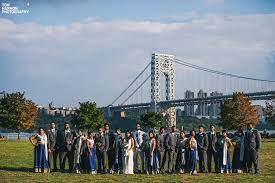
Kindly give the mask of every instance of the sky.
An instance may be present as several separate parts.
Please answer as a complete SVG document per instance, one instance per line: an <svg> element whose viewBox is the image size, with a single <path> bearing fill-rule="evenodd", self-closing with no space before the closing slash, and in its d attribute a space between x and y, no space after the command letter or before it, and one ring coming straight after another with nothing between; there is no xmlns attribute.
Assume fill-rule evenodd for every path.
<svg viewBox="0 0 275 183"><path fill-rule="evenodd" d="M17 15L0 13L0 91L12 92L19 91L25 91L27 97L40 105L46 105L52 101L58 106L77 106L78 102L95 101L100 106L105 106L111 103L114 99L150 61L151 54L156 52L176 55L177 58L190 58L192 63L230 73L265 79L275 80L275 0L269 0L168 0L130 0L85 0L81 1L65 0L0 0L2 7L4 2L21 9L28 9L30 13ZM188 84L191 85L190 80L176 85L176 91L182 94ZM184 76L176 75L179 79Z"/></svg>

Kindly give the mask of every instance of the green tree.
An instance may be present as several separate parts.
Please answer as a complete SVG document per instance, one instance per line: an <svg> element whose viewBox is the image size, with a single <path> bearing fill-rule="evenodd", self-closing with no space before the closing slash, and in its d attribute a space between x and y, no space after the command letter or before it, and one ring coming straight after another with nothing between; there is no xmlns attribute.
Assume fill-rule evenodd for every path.
<svg viewBox="0 0 275 183"><path fill-rule="evenodd" d="M273 125L275 126L275 99L272 100L267 102L266 103L266 107L264 111L266 116L267 121Z"/></svg>
<svg viewBox="0 0 275 183"><path fill-rule="evenodd" d="M248 124L246 123L251 123L255 125L257 125L259 121L259 117L257 113L256 109L252 104L249 98L245 97L243 93L239 92L237 92L233 94L233 98L226 101L221 106L221 110L220 114L221 118L221 123L220 123L223 128L234 129L243 128Z"/></svg>
<svg viewBox="0 0 275 183"><path fill-rule="evenodd" d="M35 103L30 100L28 100L24 97L24 93L16 92L17 93L5 94L0 100L0 126L7 129L16 130L18 134L18 139L20 139L19 137L19 133L24 130L30 129L30 128L34 127L35 121L37 117L37 107Z"/></svg>
<svg viewBox="0 0 275 183"><path fill-rule="evenodd" d="M76 126L78 128L88 129L95 130L104 123L104 117L103 112L99 109L97 107L95 102L91 102L87 101L88 102L79 103L80 105L79 109L77 109L75 114L73 116L72 120L72 124Z"/></svg>
<svg viewBox="0 0 275 183"><path fill-rule="evenodd" d="M141 115L140 118L143 126L151 128L157 128L162 126L164 122L164 118L161 114L153 112L148 112L148 113Z"/></svg>

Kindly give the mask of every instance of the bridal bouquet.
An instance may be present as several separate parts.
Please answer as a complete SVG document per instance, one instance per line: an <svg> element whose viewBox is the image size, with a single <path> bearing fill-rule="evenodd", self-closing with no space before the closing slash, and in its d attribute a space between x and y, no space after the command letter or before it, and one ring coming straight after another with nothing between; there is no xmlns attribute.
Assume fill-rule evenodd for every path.
<svg viewBox="0 0 275 183"><path fill-rule="evenodd" d="M128 155L128 146L127 139L123 139L122 143L122 147L123 155L126 156Z"/></svg>

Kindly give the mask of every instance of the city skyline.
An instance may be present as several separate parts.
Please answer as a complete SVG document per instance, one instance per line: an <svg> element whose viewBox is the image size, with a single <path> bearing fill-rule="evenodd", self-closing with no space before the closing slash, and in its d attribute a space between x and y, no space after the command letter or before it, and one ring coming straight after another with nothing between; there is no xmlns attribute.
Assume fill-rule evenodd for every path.
<svg viewBox="0 0 275 183"><path fill-rule="evenodd" d="M31 2L28 6L22 2L9 1L11 5L29 9L31 13L24 15L8 15L0 14L0 76L0 91L12 92L19 91L25 91L27 97L44 106L53 101L58 106L78 106L78 102L82 102L88 100L97 102L101 106L106 106L121 92L150 60L151 53L158 52L172 54L182 58L189 58L193 63L211 68L242 75L265 79L275 79L275 24L275 3L271 1L242 1L203 0L190 3L189 1L180 1L139 2L131 3L123 1L119 2L109 1L87 1L79 3L60 1L56 3L52 1L41 1ZM185 88L177 83L176 90L184 95ZM142 9L144 13L138 13Z"/></svg>

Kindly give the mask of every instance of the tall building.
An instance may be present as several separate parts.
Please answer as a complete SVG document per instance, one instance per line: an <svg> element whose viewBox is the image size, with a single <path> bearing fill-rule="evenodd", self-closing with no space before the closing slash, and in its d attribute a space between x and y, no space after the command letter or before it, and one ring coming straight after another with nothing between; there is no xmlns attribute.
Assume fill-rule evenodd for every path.
<svg viewBox="0 0 275 183"><path fill-rule="evenodd" d="M197 115L202 116L208 116L208 108L207 103L203 102L200 102L198 105ZM198 98L205 98L207 97L207 93L205 92L201 89L200 89L198 93Z"/></svg>
<svg viewBox="0 0 275 183"><path fill-rule="evenodd" d="M194 110L194 105L192 104L188 104L190 105L185 105L184 108L185 116L193 116L195 115ZM193 92L189 90L188 89L185 93L185 99L189 99L194 98L194 94L195 96L194 92Z"/></svg>
<svg viewBox="0 0 275 183"><path fill-rule="evenodd" d="M209 108L209 116L214 117L218 117L220 113L220 102L213 101L210 105ZM223 94L223 93L216 91L212 92L211 91L210 96L216 97L214 96L222 96Z"/></svg>

